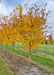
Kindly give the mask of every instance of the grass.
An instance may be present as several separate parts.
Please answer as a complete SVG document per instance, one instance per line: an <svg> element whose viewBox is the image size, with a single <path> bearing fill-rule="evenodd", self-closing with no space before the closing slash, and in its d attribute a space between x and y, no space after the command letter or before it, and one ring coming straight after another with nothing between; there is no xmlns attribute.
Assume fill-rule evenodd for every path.
<svg viewBox="0 0 54 75"><path fill-rule="evenodd" d="M1 57L0 58L0 75L13 75L10 71L8 67L5 63Z"/></svg>
<svg viewBox="0 0 54 75"><path fill-rule="evenodd" d="M41 49L35 48L35 51L38 52L44 53L52 55L54 55L54 51L45 49Z"/></svg>
<svg viewBox="0 0 54 75"><path fill-rule="evenodd" d="M54 45L41 45L38 47L36 48L41 48L50 49L54 49Z"/></svg>
<svg viewBox="0 0 54 75"><path fill-rule="evenodd" d="M54 57L51 55L54 55L54 51L48 50L44 50L36 48L35 47L35 51L38 53L31 53L31 57L32 61L34 61L37 65L41 67L42 65L42 68L47 70L49 72L53 72L54 74ZM15 47L14 50L14 52L23 56L27 58L28 58L29 51L28 53L28 51L19 49ZM7 45L7 49L11 51L13 51L13 48L8 46ZM1 45L0 43L0 46L2 46L6 48L5 44ZM23 46L20 44L19 46L21 47ZM44 56L43 54L44 52ZM15 46L16 46L16 45L15 44ZM24 47L23 48L24 50ZM52 56L52 57L51 58L51 56ZM21 46L20 46L20 45L21 45Z"/></svg>
<svg viewBox="0 0 54 75"><path fill-rule="evenodd" d="M47 47L43 46L44 45L41 46L40 44L40 46L34 49L34 51L47 54L54 55L54 51L50 50L54 48L51 47L48 48L48 45ZM17 44L16 42L15 47L22 48L24 50L25 50L25 46L21 44ZM41 49L42 47L43 49ZM48 49L46 49L44 48L46 48Z"/></svg>

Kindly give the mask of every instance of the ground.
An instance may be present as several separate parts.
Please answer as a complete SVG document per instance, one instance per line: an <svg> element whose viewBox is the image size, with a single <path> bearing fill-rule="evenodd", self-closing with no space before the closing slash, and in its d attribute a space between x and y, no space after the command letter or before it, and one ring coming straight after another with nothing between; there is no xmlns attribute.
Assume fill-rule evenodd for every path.
<svg viewBox="0 0 54 75"><path fill-rule="evenodd" d="M49 73L35 65L35 64L32 63L29 65L29 62L27 59L25 59L20 55L12 52L8 50L1 47L0 48L0 55L3 59L5 63L6 61L6 64L8 64L10 71L13 72L13 75L51 75ZM30 66L32 66L30 68L29 70L29 66Z"/></svg>

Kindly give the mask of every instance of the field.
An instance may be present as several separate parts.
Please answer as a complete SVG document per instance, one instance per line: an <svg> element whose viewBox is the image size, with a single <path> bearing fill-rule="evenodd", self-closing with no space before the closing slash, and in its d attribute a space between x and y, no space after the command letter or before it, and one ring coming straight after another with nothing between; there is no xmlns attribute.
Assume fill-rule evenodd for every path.
<svg viewBox="0 0 54 75"><path fill-rule="evenodd" d="M40 46L34 49L31 53L31 58L32 62L38 66L40 68L41 68L50 73L53 73L54 75L54 44L47 44L47 45L45 44L41 44ZM20 43L21 44L17 44L16 42L14 49L14 53L18 54L22 56L27 59L28 59L28 55L29 53L25 48L25 46ZM7 48L5 44L0 44L0 46L1 46L8 49L8 50L13 51L13 46L11 45L12 46L7 46Z"/></svg>
<svg viewBox="0 0 54 75"><path fill-rule="evenodd" d="M0 0L0 75L54 75L54 38L53 17L54 17L52 13L53 13L53 8L51 11L51 7L52 9L54 5L53 4L53 0L44 0L46 1L40 0L17 0L19 1L15 0Z"/></svg>

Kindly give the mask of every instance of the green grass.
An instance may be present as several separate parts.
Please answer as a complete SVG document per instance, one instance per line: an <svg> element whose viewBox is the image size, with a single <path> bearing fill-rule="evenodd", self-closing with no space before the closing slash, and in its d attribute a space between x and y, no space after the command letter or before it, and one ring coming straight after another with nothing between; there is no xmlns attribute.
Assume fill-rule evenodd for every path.
<svg viewBox="0 0 54 75"><path fill-rule="evenodd" d="M1 57L0 58L0 75L13 75L10 71L8 67L5 63Z"/></svg>
<svg viewBox="0 0 54 75"><path fill-rule="evenodd" d="M36 52L44 53L47 54L54 55L54 51L48 49L53 49L54 49L54 48L50 47L49 48L42 45L41 47L41 45L33 50L37 51ZM15 47L23 48L21 49L24 50L25 50L25 46L21 45L23 44L17 44L16 42ZM44 49L39 49L42 48ZM46 47L47 49L45 49Z"/></svg>
<svg viewBox="0 0 54 75"><path fill-rule="evenodd" d="M54 55L54 51L45 49L41 49L35 48L34 50L37 52L46 53L47 54Z"/></svg>
<svg viewBox="0 0 54 75"><path fill-rule="evenodd" d="M41 48L50 49L54 49L54 45L41 45L36 48Z"/></svg>
<svg viewBox="0 0 54 75"><path fill-rule="evenodd" d="M20 43L20 44L15 43L15 46L19 48L25 48L25 46Z"/></svg>
<svg viewBox="0 0 54 75"><path fill-rule="evenodd" d="M47 70L49 72L54 72L54 60L53 56L51 57L50 55L54 55L54 52L50 50L41 50L37 48L35 48L35 51L38 53L31 53L31 57L32 61L34 61L36 64L42 66L40 65L44 66L42 68ZM28 51L19 49L15 47L14 50L14 52L23 56L27 58L28 58L29 51L28 53ZM13 51L13 48L8 46L7 45L7 49L11 51ZM6 48L5 44L2 44L4 45L0 45ZM44 56L43 54L44 52ZM22 46L22 45L21 44L21 46ZM23 49L24 49L24 48L23 47Z"/></svg>

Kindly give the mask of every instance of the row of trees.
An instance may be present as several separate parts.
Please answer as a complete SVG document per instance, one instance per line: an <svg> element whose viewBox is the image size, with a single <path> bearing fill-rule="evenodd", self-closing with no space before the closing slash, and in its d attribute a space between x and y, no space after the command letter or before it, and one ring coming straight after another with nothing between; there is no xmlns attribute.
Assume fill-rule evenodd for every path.
<svg viewBox="0 0 54 75"><path fill-rule="evenodd" d="M49 41L51 40L45 40L44 43L47 44L53 44L54 42L54 40Z"/></svg>
<svg viewBox="0 0 54 75"><path fill-rule="evenodd" d="M52 33L53 35L52 31L51 34L46 36L49 38L44 41L45 44L49 44L49 43L53 44L54 40L53 39Z"/></svg>
<svg viewBox="0 0 54 75"><path fill-rule="evenodd" d="M43 7L43 9L40 5L34 4L31 6L29 6L29 3L25 3L27 4L23 4L25 5L22 7L20 4L18 6L18 8L17 6L14 10L13 8L13 13L9 13L11 14L9 16L5 16L1 18L0 19L0 43L5 43L9 45L13 44L11 45L13 45L13 49L14 47L15 42L19 43L20 42L25 45L25 46L29 51L29 58L31 54L31 50L32 50L45 40L46 37L44 33L45 33L45 29L49 28L48 27L48 25L46 25L47 18L49 11L47 13L46 10L47 3L46 2L44 6ZM24 12L23 8L24 7L24 8L26 12L27 13L22 13Z"/></svg>

